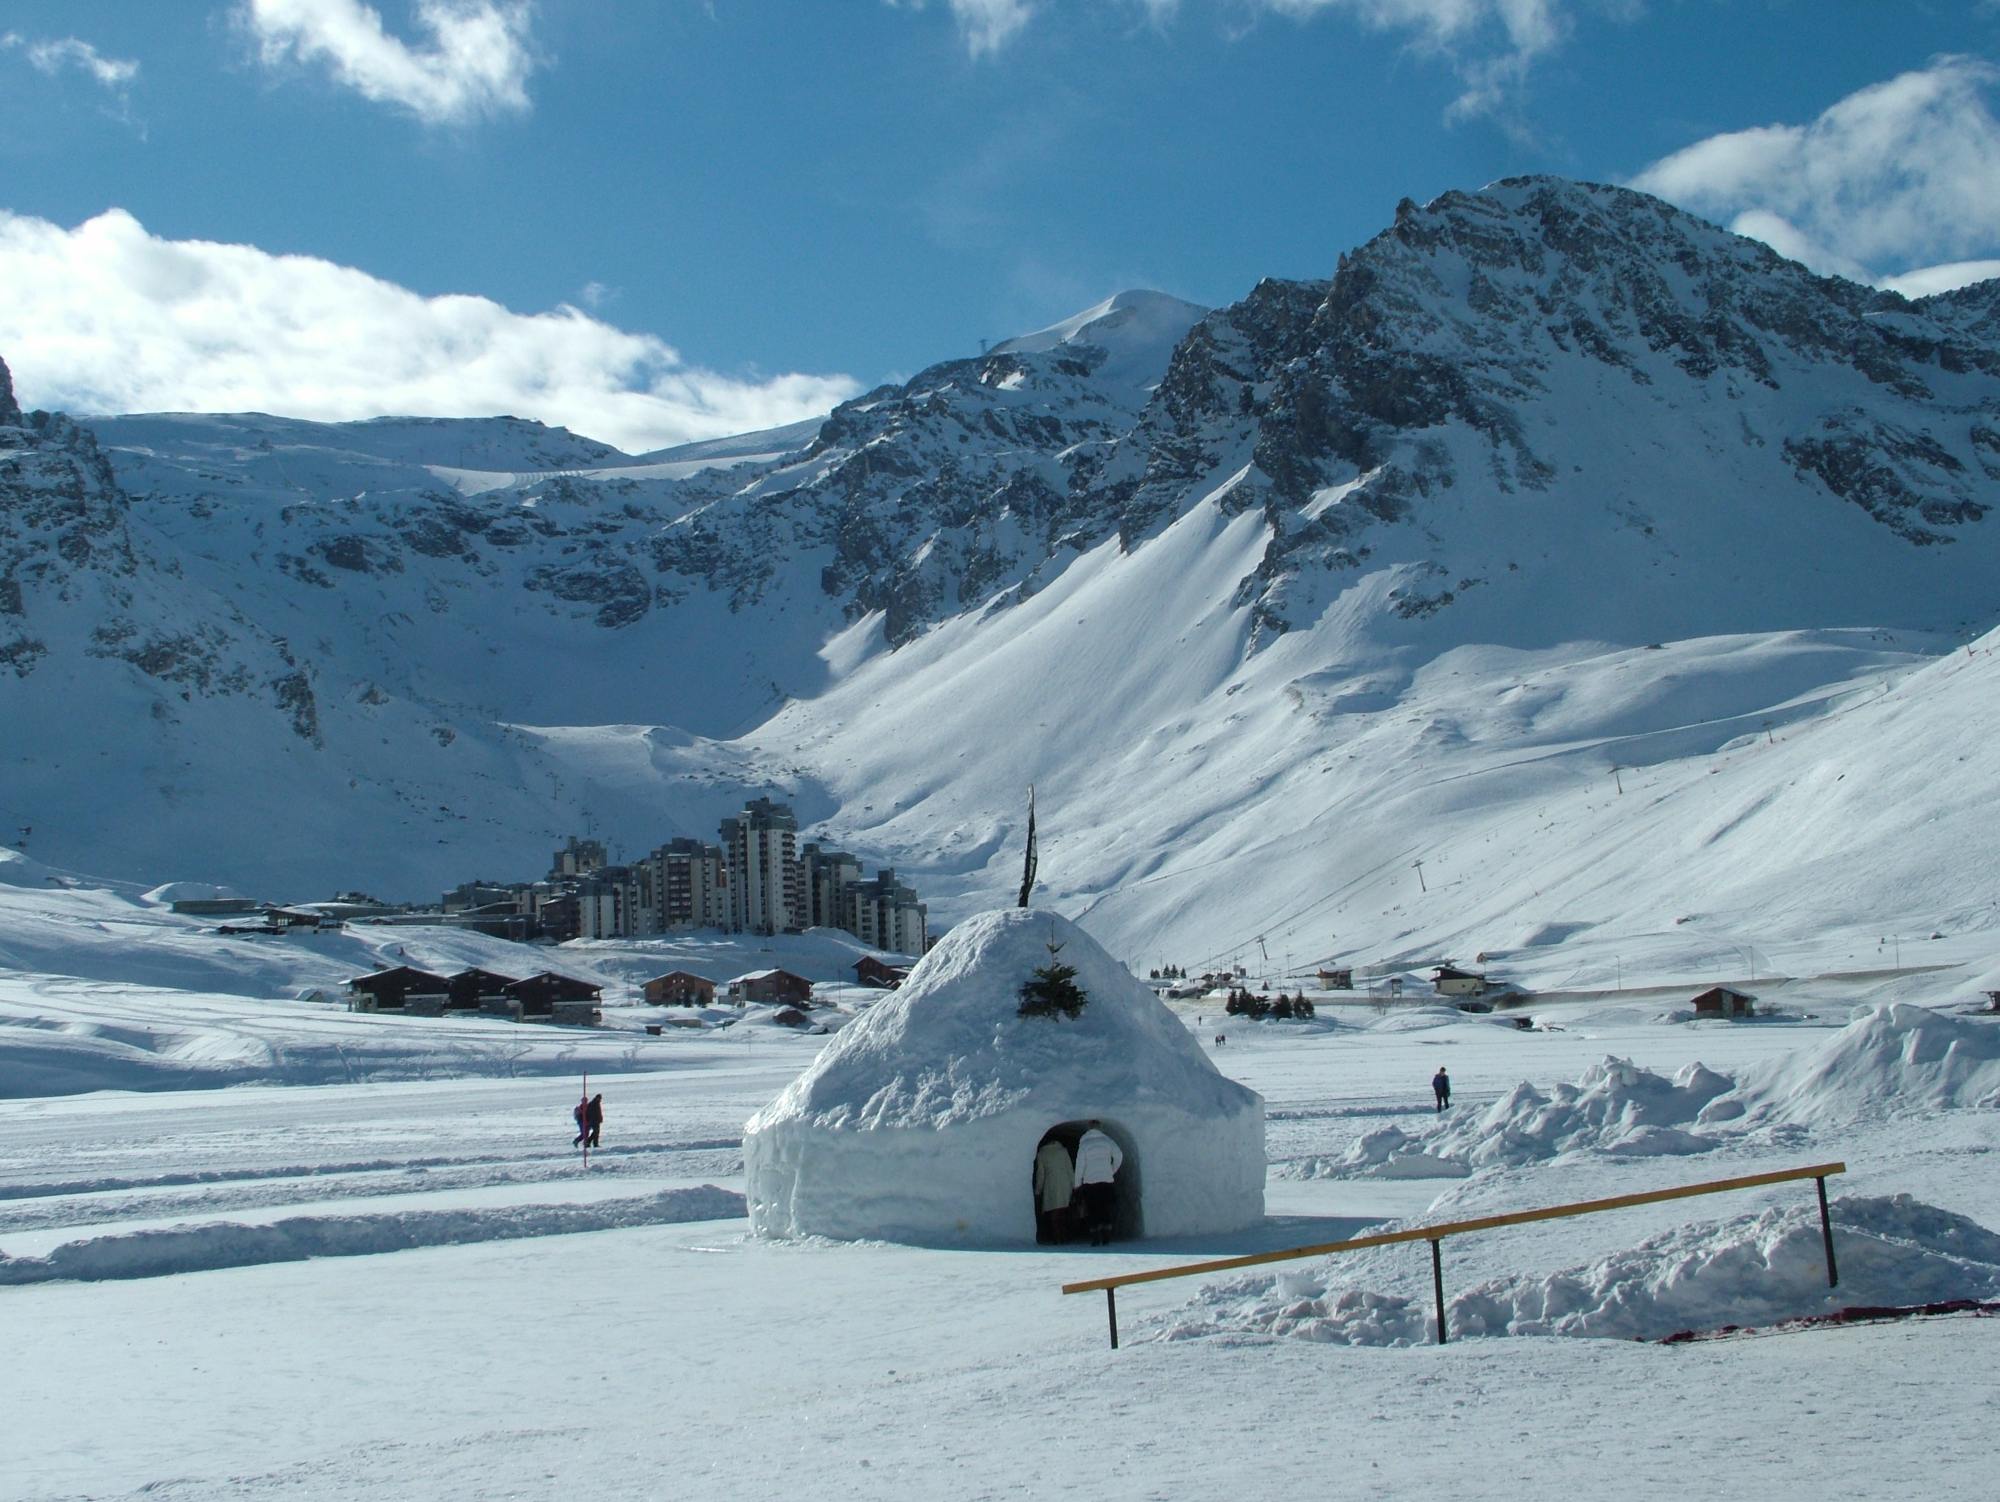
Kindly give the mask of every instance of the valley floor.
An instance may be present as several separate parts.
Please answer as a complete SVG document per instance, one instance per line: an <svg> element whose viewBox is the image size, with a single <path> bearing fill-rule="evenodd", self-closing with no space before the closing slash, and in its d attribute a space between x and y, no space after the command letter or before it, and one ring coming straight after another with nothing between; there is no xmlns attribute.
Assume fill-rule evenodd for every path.
<svg viewBox="0 0 2000 1502"><path fill-rule="evenodd" d="M1109 1350L1100 1296L1061 1297L1060 1282L1202 1257L1332 1240L1390 1218L1445 1219L1844 1157L1837 1196L1904 1194L2000 1227L2000 1112L1968 1109L1740 1134L1694 1156L1573 1152L1448 1180L1356 1177L1337 1163L1365 1132L1430 1125L1425 1081L1446 1061L1472 1114L1526 1079L1546 1089L1614 1053L1661 1074L1697 1060L1728 1073L1828 1042L1845 1018L1740 1026L1659 1022L1643 1007L1597 1002L1557 1009L1532 1033L1473 1018L1342 1016L1330 1031L1235 1025L1216 1062L1267 1096L1271 1166L1266 1223L1239 1235L1089 1249L982 1251L752 1240L741 1214L741 1122L810 1060L820 1039L774 1034L750 1047L723 1034L674 1040L674 1068L591 1079L608 1103L605 1143L586 1171L568 1144L573 1080L547 1077L75 1095L0 1102L0 1286L9 1497L856 1498L1746 1495L1990 1497L1984 1444L2000 1321L1968 1318L1766 1334L1683 1347L1550 1335L1369 1346L1290 1337L1242 1314L1285 1284L1242 1276L1129 1289L1120 1306L1124 1348ZM1811 1201L1796 1184L1449 1241L1448 1287L1575 1266L1676 1227ZM1320 1280L1424 1300L1430 1271L1420 1244L1307 1267ZM1879 1299L1871 1253L1857 1240L1843 1294Z"/></svg>

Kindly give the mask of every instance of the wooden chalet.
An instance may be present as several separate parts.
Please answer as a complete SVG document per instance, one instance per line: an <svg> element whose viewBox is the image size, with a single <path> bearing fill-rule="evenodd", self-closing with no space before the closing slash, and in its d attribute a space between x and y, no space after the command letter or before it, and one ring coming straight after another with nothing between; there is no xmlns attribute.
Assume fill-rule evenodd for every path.
<svg viewBox="0 0 2000 1502"><path fill-rule="evenodd" d="M1435 969L1431 978L1436 992L1439 996L1478 996L1488 988L1488 982L1484 975L1463 970L1450 965L1440 965Z"/></svg>
<svg viewBox="0 0 2000 1502"><path fill-rule="evenodd" d="M503 1000L507 995L507 988L514 983L515 978L476 968L468 968L448 977L447 1008L456 1011L477 1011L485 1008L490 1001Z"/></svg>
<svg viewBox="0 0 2000 1502"><path fill-rule="evenodd" d="M1697 1017L1721 1017L1728 1018L1754 1016L1754 997L1726 986L1715 986L1693 997L1691 1004Z"/></svg>
<svg viewBox="0 0 2000 1502"><path fill-rule="evenodd" d="M1317 977L1322 989L1329 991L1351 991L1353 987L1353 973L1351 968L1320 968L1317 972Z"/></svg>
<svg viewBox="0 0 2000 1502"><path fill-rule="evenodd" d="M810 1006L812 984L808 979L782 969L767 969L738 976L727 983L731 998L749 1002L778 1003Z"/></svg>
<svg viewBox="0 0 2000 1502"><path fill-rule="evenodd" d="M351 979L348 984L351 1009L358 1011L408 1010L412 998L442 999L449 994L449 983L446 977L407 966L398 966Z"/></svg>
<svg viewBox="0 0 2000 1502"><path fill-rule="evenodd" d="M573 1013L580 1005L594 1011L601 995L601 987L567 976L552 972L544 972L508 983L502 989L505 995L520 1003L522 1019L550 1020L560 1012Z"/></svg>
<svg viewBox="0 0 2000 1502"><path fill-rule="evenodd" d="M652 1005L707 1006L714 1004L716 982L690 972L676 970L646 981L642 989L643 1000Z"/></svg>
<svg viewBox="0 0 2000 1502"><path fill-rule="evenodd" d="M858 984L877 989L897 989L907 977L911 967L894 965L874 956L864 956L853 965Z"/></svg>

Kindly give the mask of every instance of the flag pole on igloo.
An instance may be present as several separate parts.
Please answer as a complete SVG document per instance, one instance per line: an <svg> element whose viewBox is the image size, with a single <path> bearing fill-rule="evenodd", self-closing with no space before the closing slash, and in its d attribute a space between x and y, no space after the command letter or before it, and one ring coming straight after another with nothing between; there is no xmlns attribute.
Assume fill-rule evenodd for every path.
<svg viewBox="0 0 2000 1502"><path fill-rule="evenodd" d="M1019 894L1018 907L1025 908L1029 906L1029 897L1036 878L1038 858L1036 844L1036 827L1033 785L1031 783L1023 882Z"/></svg>

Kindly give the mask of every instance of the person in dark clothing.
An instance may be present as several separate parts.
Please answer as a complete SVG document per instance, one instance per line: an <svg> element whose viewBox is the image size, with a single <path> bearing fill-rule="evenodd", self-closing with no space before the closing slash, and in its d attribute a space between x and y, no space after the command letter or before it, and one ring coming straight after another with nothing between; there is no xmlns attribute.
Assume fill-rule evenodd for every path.
<svg viewBox="0 0 2000 1502"><path fill-rule="evenodd" d="M1445 1067L1441 1065L1431 1082L1436 1102L1436 1111L1441 1114L1448 1106L1450 1102L1451 1084Z"/></svg>
<svg viewBox="0 0 2000 1502"><path fill-rule="evenodd" d="M602 1093L590 1098L586 1110L587 1136L587 1145L591 1147L599 1146L604 1113Z"/></svg>
<svg viewBox="0 0 2000 1502"><path fill-rule="evenodd" d="M573 1146L583 1146L590 1134L589 1118L590 1102L586 1099L580 1099L572 1111L572 1117L578 1129L572 1143Z"/></svg>

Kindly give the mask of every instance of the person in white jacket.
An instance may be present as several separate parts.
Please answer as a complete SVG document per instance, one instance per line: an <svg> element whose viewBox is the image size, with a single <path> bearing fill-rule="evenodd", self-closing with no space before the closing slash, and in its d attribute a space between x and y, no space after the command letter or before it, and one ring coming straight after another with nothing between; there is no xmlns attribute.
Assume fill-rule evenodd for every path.
<svg viewBox="0 0 2000 1502"><path fill-rule="evenodd" d="M1110 1242L1115 1200L1114 1182L1123 1162L1123 1153L1117 1143L1100 1129L1101 1123L1093 1118L1079 1141L1076 1154L1076 1194L1081 1218L1094 1246Z"/></svg>
<svg viewBox="0 0 2000 1502"><path fill-rule="evenodd" d="M1040 1227L1039 1239L1046 1244L1062 1244L1070 1241L1071 1211L1075 1170L1068 1150L1059 1139L1052 1137L1038 1149L1034 1167L1034 1183Z"/></svg>

